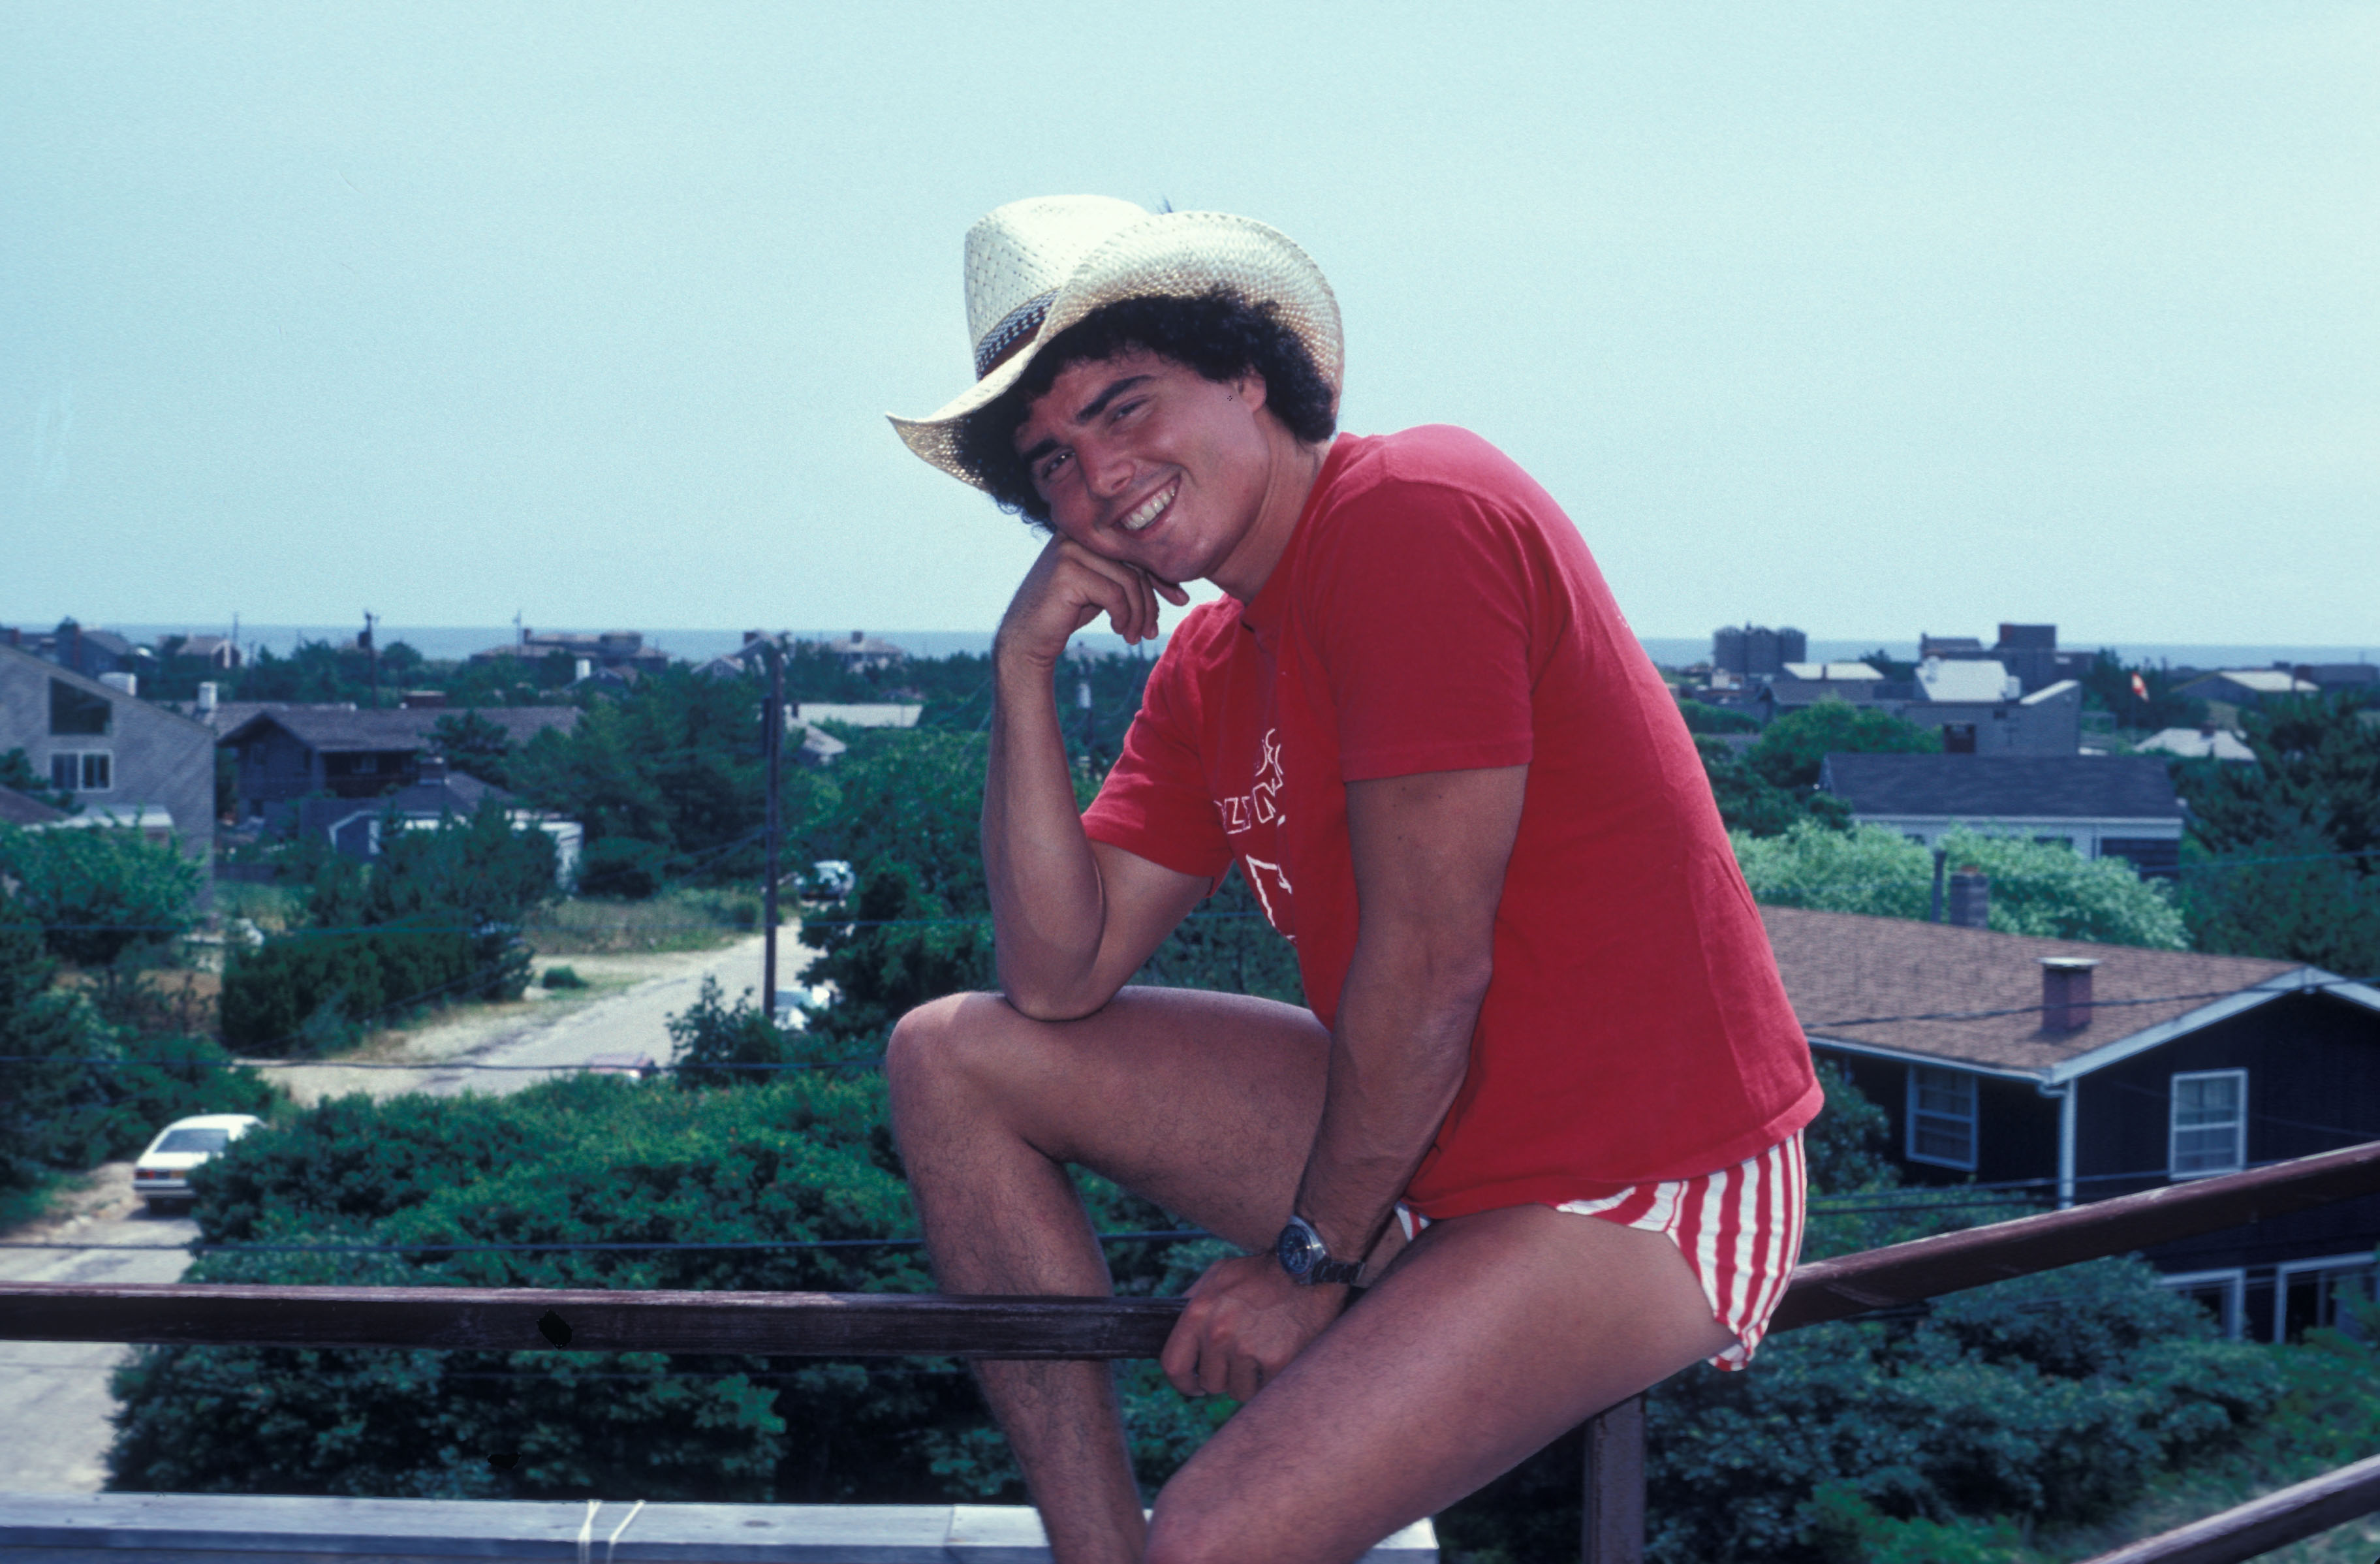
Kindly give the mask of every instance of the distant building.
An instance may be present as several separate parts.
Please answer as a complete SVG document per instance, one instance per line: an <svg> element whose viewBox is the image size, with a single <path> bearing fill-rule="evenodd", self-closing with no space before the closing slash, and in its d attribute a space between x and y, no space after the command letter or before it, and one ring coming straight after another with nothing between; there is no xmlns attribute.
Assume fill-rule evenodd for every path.
<svg viewBox="0 0 2380 1564"><path fill-rule="evenodd" d="M184 637L167 644L164 655L176 659L189 659L200 661L214 668L228 671L239 669L243 664L243 658L236 643L226 637L207 634Z"/></svg>
<svg viewBox="0 0 2380 1564"><path fill-rule="evenodd" d="M666 651L644 646L642 633L624 630L597 633L539 632L524 629L518 641L472 653L472 661L488 662L517 658L534 661L557 653L589 665L588 671L665 666L670 660Z"/></svg>
<svg viewBox="0 0 2380 1564"><path fill-rule="evenodd" d="M144 701L131 693L16 648L0 645L0 752L21 748L37 772L47 775L53 790L75 797L75 822L122 824L173 837L187 856L203 866L211 862L214 831L213 734L203 723Z"/></svg>
<svg viewBox="0 0 2380 1564"><path fill-rule="evenodd" d="M218 743L237 753L239 798L248 816L288 819L297 802L312 794L344 799L373 799L419 783L431 731L443 718L463 716L462 710L417 709L374 710L315 707L284 707L264 709L224 734ZM582 714L576 707L498 707L476 709L473 713L501 728L516 746L549 728L569 733Z"/></svg>
<svg viewBox="0 0 2380 1564"><path fill-rule="evenodd" d="M795 705L794 720L805 725L831 721L861 728L915 728L922 711L922 704L892 703L838 703L799 702Z"/></svg>
<svg viewBox="0 0 2380 1564"><path fill-rule="evenodd" d="M2169 693L2176 697L2228 706L2234 709L2255 709L2269 699L2320 694L2321 686L2285 669L2248 669L2208 672L2180 685Z"/></svg>
<svg viewBox="0 0 2380 1564"><path fill-rule="evenodd" d="M2032 694L2063 679L2083 679L2095 661L2095 653L2058 650L2056 624L2024 624L2002 622L1998 627L1998 641L1988 649L1976 637L1937 637L1920 633L1920 663L1937 659L1946 662L1997 661L2005 674L2018 679L2020 694Z"/></svg>
<svg viewBox="0 0 2380 1564"><path fill-rule="evenodd" d="M848 639L823 643L823 649L848 670L861 672L891 668L907 661L908 652L900 646L854 630Z"/></svg>
<svg viewBox="0 0 2380 1564"><path fill-rule="evenodd" d="M2134 746L2137 752L2164 754L2184 758L2212 758L2228 762L2255 763L2256 757L2252 749L2234 734L2210 723L2198 729L2177 727L2163 730Z"/></svg>
<svg viewBox="0 0 2380 1564"><path fill-rule="evenodd" d="M1897 918L1765 906L1761 911L1784 986L1815 1055L1841 1066L1888 1121L1888 1152L1912 1183L2034 1184L2065 1205L2167 1187L2380 1137L2380 1073L2369 1066L2380 1041L2380 991L2296 963L2043 939ZM2371 1293L2380 1198L2369 1195L2147 1248L2165 1285L2206 1305L2225 1335L2279 1342L2311 1327L2348 1324L2340 1300Z"/></svg>
<svg viewBox="0 0 2380 1564"><path fill-rule="evenodd" d="M2146 877L2176 874L2186 816L2163 760L2155 757L1860 754L1833 753L1822 761L1819 787L1848 803L1856 822L1894 829L1930 847L1954 829L2065 843L2087 858L2122 857Z"/></svg>
<svg viewBox="0 0 2380 1564"><path fill-rule="evenodd" d="M2380 663L2298 664L2292 671L2297 679L2313 684L2325 695L2352 694L2368 701L2380 695Z"/></svg>
<svg viewBox="0 0 2380 1564"><path fill-rule="evenodd" d="M1711 663L1714 670L1743 674L1772 675L1783 673L1786 663L1807 661L1806 637L1803 631L1789 626L1776 629L1757 625L1724 626L1713 633Z"/></svg>
<svg viewBox="0 0 2380 1564"><path fill-rule="evenodd" d="M541 830L555 842L557 879L567 885L575 877L583 842L580 824L518 806L515 795L465 773L449 770L442 757L428 753L418 759L415 782L383 796L370 799L310 797L298 804L295 824L298 835L320 835L343 855L368 860L382 854L388 830L434 829L444 819L468 817L491 800L504 806L516 830Z"/></svg>

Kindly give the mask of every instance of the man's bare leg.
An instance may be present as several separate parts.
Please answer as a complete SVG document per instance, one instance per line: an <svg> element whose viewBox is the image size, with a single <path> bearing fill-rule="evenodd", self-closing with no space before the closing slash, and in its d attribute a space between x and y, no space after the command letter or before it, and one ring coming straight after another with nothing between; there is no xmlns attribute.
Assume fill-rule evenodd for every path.
<svg viewBox="0 0 2380 1564"><path fill-rule="evenodd" d="M1683 1259L1663 1236L1533 1205L1438 1222L1404 1251L1388 1275L1202 1448L1160 1495L1146 1557L1150 1564L1343 1564L1390 1534L1464 1497L1580 1422L1731 1343Z"/></svg>
<svg viewBox="0 0 2380 1564"><path fill-rule="evenodd" d="M1287 1211L1319 1120L1330 1037L1308 1011L1260 1000L1181 989L1124 988L1102 1010L1077 1022L1038 1023L990 993L955 996L913 1012L896 1030L885 1061L896 1132L939 1283L952 1292L1099 1295L1111 1290L1106 1261L1064 1167L1078 1162L1247 1249L1269 1244ZM1003 1361L978 1364L979 1380L1024 1469L1061 1564L1122 1564L1141 1558L1144 1527L1110 1368L1104 1363Z"/></svg>

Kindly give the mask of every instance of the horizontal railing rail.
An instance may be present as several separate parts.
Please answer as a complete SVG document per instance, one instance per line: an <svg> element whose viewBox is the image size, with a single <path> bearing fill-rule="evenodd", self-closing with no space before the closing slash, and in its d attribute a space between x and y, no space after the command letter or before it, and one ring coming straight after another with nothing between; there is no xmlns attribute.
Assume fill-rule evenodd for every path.
<svg viewBox="0 0 2380 1564"><path fill-rule="evenodd" d="M2094 1557L2083 1564L2237 1564L2380 1509L2380 1457L2374 1457L2265 1496L2233 1509Z"/></svg>

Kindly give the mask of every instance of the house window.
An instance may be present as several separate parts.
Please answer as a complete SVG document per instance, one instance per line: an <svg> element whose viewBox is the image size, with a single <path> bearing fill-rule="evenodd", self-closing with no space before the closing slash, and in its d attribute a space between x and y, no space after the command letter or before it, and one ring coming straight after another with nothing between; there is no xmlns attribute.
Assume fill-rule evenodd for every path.
<svg viewBox="0 0 2380 1564"><path fill-rule="evenodd" d="M51 757L51 785L55 791L68 793L103 792L113 790L112 754L104 751L55 753Z"/></svg>
<svg viewBox="0 0 2380 1564"><path fill-rule="evenodd" d="M1975 1075L1962 1071L1912 1065L1909 1072L1907 1155L1911 1160L1971 1171L1976 1168L1977 1112Z"/></svg>
<svg viewBox="0 0 2380 1564"><path fill-rule="evenodd" d="M54 736L102 736L111 732L112 703L106 698L85 690L62 679L52 678L50 682L50 711L49 733Z"/></svg>
<svg viewBox="0 0 2380 1564"><path fill-rule="evenodd" d="M1952 754L1977 754L1977 736L1975 723L1945 723L1941 728L1944 753Z"/></svg>
<svg viewBox="0 0 2380 1564"><path fill-rule="evenodd" d="M2350 1309L2342 1306L2350 1300L2370 1301L2374 1298L2375 1267L2373 1254L2368 1253L2285 1264L2277 1268L2274 1339L2277 1342L2297 1339L2313 1328L2338 1328L2360 1335L2361 1323Z"/></svg>
<svg viewBox="0 0 2380 1564"><path fill-rule="evenodd" d="M2245 1270L2241 1268L2170 1275L2159 1279L2163 1286L2188 1298L2204 1307L2226 1339L2238 1340L2244 1334Z"/></svg>
<svg viewBox="0 0 2380 1564"><path fill-rule="evenodd" d="M2237 1171L2244 1166L2246 1072L2242 1070L2177 1073L2171 1079L2169 1176L2178 1179Z"/></svg>

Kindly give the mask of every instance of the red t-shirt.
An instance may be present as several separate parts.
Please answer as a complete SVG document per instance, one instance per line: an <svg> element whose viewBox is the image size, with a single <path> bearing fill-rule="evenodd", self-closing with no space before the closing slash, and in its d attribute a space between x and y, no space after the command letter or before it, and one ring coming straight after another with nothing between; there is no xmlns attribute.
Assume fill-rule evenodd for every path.
<svg viewBox="0 0 2380 1564"><path fill-rule="evenodd" d="M1805 1124L1822 1103L1805 1045L1678 708L1624 622L1577 530L1547 493L1499 451L1468 431L1439 426L1335 442L1281 560L1254 601L1208 603L1185 617L1153 670L1122 757L1083 819L1088 835L1179 872L1219 879L1236 857L1274 927L1295 942L1308 1004L1330 1025L1359 929L1344 800L1347 782L1438 770L1529 765L1524 808L1494 926L1493 970L1459 1093L1405 1195L1429 1218L1607 1194L1614 1185L1696 1176L1740 1162Z"/></svg>

